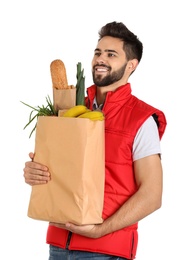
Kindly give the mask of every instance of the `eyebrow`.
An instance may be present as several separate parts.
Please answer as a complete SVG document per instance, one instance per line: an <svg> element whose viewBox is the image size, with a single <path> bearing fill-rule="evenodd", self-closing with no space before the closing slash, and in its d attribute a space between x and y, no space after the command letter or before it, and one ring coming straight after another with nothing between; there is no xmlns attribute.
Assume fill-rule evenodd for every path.
<svg viewBox="0 0 182 260"><path fill-rule="evenodd" d="M103 51L107 52L116 53L118 54L119 53L114 50L108 49L107 49ZM101 49L97 48L93 51L97 52L95 51L100 51L101 53Z"/></svg>

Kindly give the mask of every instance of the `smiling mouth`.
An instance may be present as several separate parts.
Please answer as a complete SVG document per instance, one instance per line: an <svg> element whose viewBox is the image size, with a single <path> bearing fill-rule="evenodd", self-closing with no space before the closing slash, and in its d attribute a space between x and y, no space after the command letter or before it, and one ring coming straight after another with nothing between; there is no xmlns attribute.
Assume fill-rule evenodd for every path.
<svg viewBox="0 0 182 260"><path fill-rule="evenodd" d="M100 72L101 73L110 71L109 70L109 68L105 67L97 67L96 65L95 70L96 72Z"/></svg>

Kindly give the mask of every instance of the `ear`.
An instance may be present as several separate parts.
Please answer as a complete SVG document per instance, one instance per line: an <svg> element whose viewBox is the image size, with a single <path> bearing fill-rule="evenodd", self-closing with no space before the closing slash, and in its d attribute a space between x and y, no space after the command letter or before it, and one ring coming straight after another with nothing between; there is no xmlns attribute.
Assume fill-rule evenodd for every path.
<svg viewBox="0 0 182 260"><path fill-rule="evenodd" d="M137 59L131 59L133 60L129 60L128 63L128 69L130 72L130 73L134 71L137 67L139 63Z"/></svg>

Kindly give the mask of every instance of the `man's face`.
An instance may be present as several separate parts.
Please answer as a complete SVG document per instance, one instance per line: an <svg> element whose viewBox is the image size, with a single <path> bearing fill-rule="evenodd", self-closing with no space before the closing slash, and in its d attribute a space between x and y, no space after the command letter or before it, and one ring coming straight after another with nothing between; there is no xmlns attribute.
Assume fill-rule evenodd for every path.
<svg viewBox="0 0 182 260"><path fill-rule="evenodd" d="M127 65L127 62L125 53L123 50L123 43L120 39L107 36L105 37L104 37L99 41L95 50L94 56L92 62L92 70L93 80L96 85L100 87L112 85L113 83L118 82L122 79L125 73L125 69Z"/></svg>

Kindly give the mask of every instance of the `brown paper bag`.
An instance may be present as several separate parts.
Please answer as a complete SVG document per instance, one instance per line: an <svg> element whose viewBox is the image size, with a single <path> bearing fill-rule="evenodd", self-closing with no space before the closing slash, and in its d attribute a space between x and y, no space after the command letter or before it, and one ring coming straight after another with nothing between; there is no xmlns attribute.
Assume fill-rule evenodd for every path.
<svg viewBox="0 0 182 260"><path fill-rule="evenodd" d="M76 105L76 87L72 87L74 88L66 89L59 89L53 88L53 93L54 107L57 111L60 110L64 109L68 109Z"/></svg>
<svg viewBox="0 0 182 260"><path fill-rule="evenodd" d="M71 222L79 225L83 224L102 223L102 215L104 191L105 169L104 129L104 121L94 121L84 118L47 117L39 117L37 123L35 145L35 156L34 160L48 166L51 174L51 181L43 185L36 185L32 187L28 211L28 216L35 219L61 223Z"/></svg>

